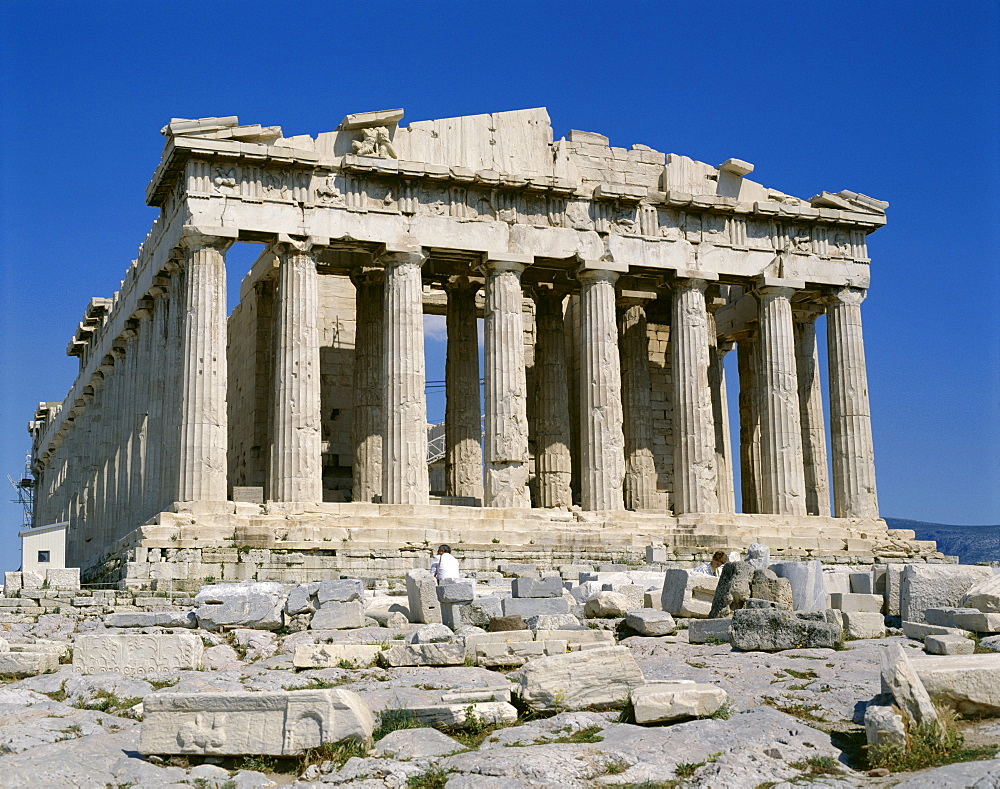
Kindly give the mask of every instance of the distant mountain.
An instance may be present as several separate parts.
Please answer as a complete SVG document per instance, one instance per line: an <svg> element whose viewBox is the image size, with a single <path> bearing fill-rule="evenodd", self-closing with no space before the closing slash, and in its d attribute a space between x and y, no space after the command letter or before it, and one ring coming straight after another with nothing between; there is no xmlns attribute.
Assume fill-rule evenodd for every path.
<svg viewBox="0 0 1000 789"><path fill-rule="evenodd" d="M896 518L884 517L890 529L910 529L914 531L918 540L935 540L939 551L949 556L958 556L961 564L973 564L986 561L1000 561L1000 525L964 526L932 523Z"/></svg>

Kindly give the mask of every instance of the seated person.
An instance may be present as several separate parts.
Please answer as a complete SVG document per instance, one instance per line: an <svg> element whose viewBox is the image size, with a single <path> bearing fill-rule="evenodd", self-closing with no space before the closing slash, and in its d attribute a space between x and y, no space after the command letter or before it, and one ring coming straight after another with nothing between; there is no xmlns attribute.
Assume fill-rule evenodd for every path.
<svg viewBox="0 0 1000 789"><path fill-rule="evenodd" d="M449 545L443 544L437 549L437 557L432 561L431 572L439 584L445 580L458 580L460 576L459 571L459 562L451 553L451 549Z"/></svg>
<svg viewBox="0 0 1000 789"><path fill-rule="evenodd" d="M693 572L717 576L721 575L722 568L727 562L728 557L725 552L720 550L714 553L710 562L704 562L696 567Z"/></svg>

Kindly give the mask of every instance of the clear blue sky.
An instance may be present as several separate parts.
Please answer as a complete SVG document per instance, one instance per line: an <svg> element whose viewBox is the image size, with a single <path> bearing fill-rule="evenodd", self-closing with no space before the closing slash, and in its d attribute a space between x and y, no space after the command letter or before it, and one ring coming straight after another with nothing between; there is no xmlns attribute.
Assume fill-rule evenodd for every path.
<svg viewBox="0 0 1000 789"><path fill-rule="evenodd" d="M242 122L283 126L286 135L331 131L346 113L403 106L408 121L538 106L548 106L557 138L572 128L604 132L616 146L643 143L713 163L735 156L756 164L755 180L800 197L849 188L890 202L888 226L871 237L872 285L864 310L881 508L884 515L959 524L1000 523L1000 319L998 315L998 122L1000 19L997 2L900 2L416 3L258 2L254 0L56 2L0 1L0 108L3 136L0 151L0 474L19 475L28 440L25 424L38 400L62 400L75 375L76 361L63 353L89 296L111 296L155 215L142 196L164 143L158 131L170 118L237 114ZM0 569L17 568L19 508L0 506Z"/></svg>

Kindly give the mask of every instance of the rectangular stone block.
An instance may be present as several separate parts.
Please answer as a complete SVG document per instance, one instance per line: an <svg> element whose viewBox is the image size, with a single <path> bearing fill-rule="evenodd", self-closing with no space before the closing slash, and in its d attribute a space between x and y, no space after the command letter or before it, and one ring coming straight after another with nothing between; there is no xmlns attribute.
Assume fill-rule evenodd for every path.
<svg viewBox="0 0 1000 789"><path fill-rule="evenodd" d="M263 487L255 486L234 486L232 489L232 501L236 502L256 504L259 505L264 503L264 498Z"/></svg>
<svg viewBox="0 0 1000 789"><path fill-rule="evenodd" d="M319 583L316 593L317 600L321 605L328 602L339 602L344 603L363 599L365 585L358 579L325 580Z"/></svg>
<svg viewBox="0 0 1000 789"><path fill-rule="evenodd" d="M148 755L188 754L207 755L262 755L289 756L328 743L336 743L347 739L370 742L374 722L370 709L355 693L339 689L252 692L152 693L143 699L144 720L141 727L139 752Z"/></svg>
<svg viewBox="0 0 1000 789"><path fill-rule="evenodd" d="M688 622L688 633L689 643L696 644L702 644L711 639L729 643L730 639L730 632L732 621L732 617L712 619L693 619Z"/></svg>
<svg viewBox="0 0 1000 789"><path fill-rule="evenodd" d="M327 629L347 629L363 627L365 623L364 606L361 601L356 600L349 602L328 602L313 614L309 627L314 630Z"/></svg>
<svg viewBox="0 0 1000 789"><path fill-rule="evenodd" d="M816 560L805 562L781 562L772 564L768 567L779 577L785 578L790 584L792 591L794 609L805 611L823 610L827 607L826 592L824 584L824 576L822 563Z"/></svg>
<svg viewBox="0 0 1000 789"><path fill-rule="evenodd" d="M498 565L498 571L507 576L530 577L536 578L539 577L536 565L523 563L502 563Z"/></svg>
<svg viewBox="0 0 1000 789"><path fill-rule="evenodd" d="M901 623L904 634L909 638L922 641L929 635L955 635L964 637L972 634L967 631L959 629L927 624L923 622L913 622L905 620Z"/></svg>
<svg viewBox="0 0 1000 789"><path fill-rule="evenodd" d="M948 627L957 627L955 620L955 615L959 613L978 613L977 609L967 609L951 607L942 607L938 608L930 608L925 610L924 620L927 624Z"/></svg>
<svg viewBox="0 0 1000 789"><path fill-rule="evenodd" d="M537 579L531 578L515 578L512 585L512 593L514 598L555 598L562 597L564 587L561 577L550 577Z"/></svg>
<svg viewBox="0 0 1000 789"><path fill-rule="evenodd" d="M954 616L954 623L956 627L974 632L983 634L996 633L1000 633L1000 613L986 613L977 611L973 612L968 612L956 613Z"/></svg>
<svg viewBox="0 0 1000 789"><path fill-rule="evenodd" d="M900 616L900 610L902 572L906 565L895 563L885 565L885 589L884 594L885 606L884 610L887 616Z"/></svg>
<svg viewBox="0 0 1000 789"><path fill-rule="evenodd" d="M80 568L59 568L46 570L46 582L50 589L78 590L80 587Z"/></svg>
<svg viewBox="0 0 1000 789"><path fill-rule="evenodd" d="M4 573L4 595L9 598L18 594L22 588L22 574L19 572L11 572L9 571Z"/></svg>
<svg viewBox="0 0 1000 789"><path fill-rule="evenodd" d="M650 545L645 547L645 560L647 564L665 563L668 559L668 551L666 545Z"/></svg>
<svg viewBox="0 0 1000 789"><path fill-rule="evenodd" d="M925 651L930 655L970 655L974 653L975 644L971 639L950 635L929 635L924 639Z"/></svg>
<svg viewBox="0 0 1000 789"><path fill-rule="evenodd" d="M405 580L411 622L431 624L431 623L442 623L442 616L439 602L436 593L437 585L435 580L427 570L413 570L406 573Z"/></svg>
<svg viewBox="0 0 1000 789"><path fill-rule="evenodd" d="M57 654L45 652L0 652L0 676L5 675L21 678L46 673L56 672L59 666Z"/></svg>
<svg viewBox="0 0 1000 789"><path fill-rule="evenodd" d="M437 598L440 603L447 603L468 602L475 599L475 584L467 582L440 584L436 589Z"/></svg>
<svg viewBox="0 0 1000 789"><path fill-rule="evenodd" d="M712 575L697 573L684 569L666 569L661 594L661 602L662 610L675 616L686 617L707 617L711 610L713 600L719 577Z"/></svg>
<svg viewBox="0 0 1000 789"><path fill-rule="evenodd" d="M365 667L373 665L382 651L381 645L372 645L341 643L331 644L301 644L296 646L293 656L293 666L298 669L338 667L343 661L358 667Z"/></svg>
<svg viewBox="0 0 1000 789"><path fill-rule="evenodd" d="M869 595L874 594L874 581L872 573L870 572L854 572L850 573L850 578L851 592L855 594L862 594Z"/></svg>
<svg viewBox="0 0 1000 789"><path fill-rule="evenodd" d="M916 657L912 659L912 665L931 698L953 707L960 715L1000 717L1000 683L996 680L1000 672L1000 652L991 654L957 655L945 657Z"/></svg>
<svg viewBox="0 0 1000 789"><path fill-rule="evenodd" d="M463 644L467 654L475 655L479 645L486 644L521 643L534 641L534 634L528 630L520 630L491 633L474 633L464 637Z"/></svg>
<svg viewBox="0 0 1000 789"><path fill-rule="evenodd" d="M831 593L831 607L838 610L845 611L859 612L880 613L884 602L881 596L870 594L857 594Z"/></svg>
<svg viewBox="0 0 1000 789"><path fill-rule="evenodd" d="M165 671L196 670L200 668L204 646L201 638L193 634L147 634L124 633L120 634L85 634L77 637L74 648L73 665L75 670L83 674L111 672L133 675L141 675L152 672Z"/></svg>
<svg viewBox="0 0 1000 789"><path fill-rule="evenodd" d="M565 580L574 580L578 581L581 573L588 573L593 572L593 566L581 564L565 564L559 566L560 576Z"/></svg>
<svg viewBox="0 0 1000 789"><path fill-rule="evenodd" d="M659 611L662 611L662 594L657 591L646 591L643 596L643 608Z"/></svg>
<svg viewBox="0 0 1000 789"><path fill-rule="evenodd" d="M857 639L864 639L883 638L886 633L883 614L879 613L851 611L842 611L843 627L848 638Z"/></svg>
<svg viewBox="0 0 1000 789"><path fill-rule="evenodd" d="M567 648L571 651L580 651L580 649L609 646L615 646L616 642L613 632L608 631L587 629L538 630L535 634L536 641L567 641Z"/></svg>
<svg viewBox="0 0 1000 789"><path fill-rule="evenodd" d="M503 598L502 603L503 616L519 615L525 617L546 614L564 614L569 612L568 602L561 598Z"/></svg>
<svg viewBox="0 0 1000 789"><path fill-rule="evenodd" d="M429 644L404 644L395 646L381 652L380 659L383 664L390 667L411 666L448 666L461 665L465 662L466 650L465 644L431 643Z"/></svg>
<svg viewBox="0 0 1000 789"><path fill-rule="evenodd" d="M929 608L954 607L958 605L963 595L978 581L990 576L993 572L987 567L960 565L908 565L903 572L901 586L901 615L904 620L915 622L924 622L924 610Z"/></svg>

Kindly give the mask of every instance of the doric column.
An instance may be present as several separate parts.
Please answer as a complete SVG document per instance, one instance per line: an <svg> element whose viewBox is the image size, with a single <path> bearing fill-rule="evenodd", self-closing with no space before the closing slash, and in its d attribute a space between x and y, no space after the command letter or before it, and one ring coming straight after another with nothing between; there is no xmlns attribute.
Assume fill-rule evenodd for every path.
<svg viewBox="0 0 1000 789"><path fill-rule="evenodd" d="M110 390L112 394L112 412L114 417L109 424L111 428L108 503L101 550L105 549L116 538L123 519L127 487L127 427L128 419L126 415L127 388L126 353L123 339L118 339L111 349L111 355L115 358L110 380Z"/></svg>
<svg viewBox="0 0 1000 789"><path fill-rule="evenodd" d="M601 269L583 269L577 274L581 284L580 305L581 395L581 502L584 510L621 510L624 506L623 490L625 465L620 358L619 354L615 283L619 276L617 272Z"/></svg>
<svg viewBox="0 0 1000 789"><path fill-rule="evenodd" d="M151 356L153 345L152 329L153 299L147 297L140 300L135 316L137 323L136 368L136 404L133 423L133 458L131 478L130 500L133 504L130 508L131 529L147 519L147 482L149 434L149 411L151 398L159 394L152 389L151 382L154 372Z"/></svg>
<svg viewBox="0 0 1000 789"><path fill-rule="evenodd" d="M705 293L708 281L696 278L680 278L675 281L670 342L674 388L674 424L675 442L674 465L674 493L675 513L715 513L719 510L714 425L711 392L708 380L709 352L709 329Z"/></svg>
<svg viewBox="0 0 1000 789"><path fill-rule="evenodd" d="M798 386L798 395L804 463L807 514L830 516L830 498L822 391L820 381L818 347L815 322L818 316L823 313L823 308L815 305L810 306L793 310Z"/></svg>
<svg viewBox="0 0 1000 789"><path fill-rule="evenodd" d="M323 500L320 397L320 367L318 315L318 277L312 241L284 239L274 246L279 262L274 328L272 431L273 443L270 455L269 498L274 501L317 503Z"/></svg>
<svg viewBox="0 0 1000 789"><path fill-rule="evenodd" d="M878 510L868 390L860 306L867 293L861 289L844 287L834 290L828 301L827 316L827 337L829 372L834 512L836 517L878 517Z"/></svg>
<svg viewBox="0 0 1000 789"><path fill-rule="evenodd" d="M623 410L625 468L623 491L625 508L633 511L657 508L657 477L653 455L652 426L652 414L650 402L649 347L644 300L629 300L620 313L620 347L621 391Z"/></svg>
<svg viewBox="0 0 1000 789"><path fill-rule="evenodd" d="M187 274L181 260L170 260L166 268L169 275L165 322L166 326L163 355L164 366L161 432L162 440L160 447L160 498L159 509L164 510L173 502L178 500L179 466L181 450L182 396L179 385L183 377L183 362L185 311L185 281Z"/></svg>
<svg viewBox="0 0 1000 789"><path fill-rule="evenodd" d="M168 345L166 336L169 301L165 296L169 282L166 277L155 277L153 287L148 291L153 303L150 329L152 338L150 349L150 394L148 404L148 412L144 477L143 520L147 519L160 510L164 497L161 478L162 456L165 441L164 420L164 408L167 394L165 382L167 373Z"/></svg>
<svg viewBox="0 0 1000 789"><path fill-rule="evenodd" d="M741 487L742 513L761 513L760 424L760 403L758 381L759 353L759 338L755 328L737 341L737 353L739 388L738 404L739 408Z"/></svg>
<svg viewBox="0 0 1000 789"><path fill-rule="evenodd" d="M382 485L383 437L385 429L385 385L384 332L385 292L384 269L378 266L367 265L358 267L352 271L351 278L356 290L356 329L353 368L353 386L354 402L352 414L353 476L353 501L366 503L382 501Z"/></svg>
<svg viewBox="0 0 1000 789"><path fill-rule="evenodd" d="M483 461L481 437L480 384L476 293L480 284L472 282L466 277L453 277L446 283L447 303L446 321L447 343L445 379L446 389L445 438L445 489L448 496L471 498L481 504L483 497Z"/></svg>
<svg viewBox="0 0 1000 789"><path fill-rule="evenodd" d="M522 308L521 273L525 267L525 263L511 260L487 260L484 317L485 368L484 373L485 417L485 479L484 504L491 507L530 508L528 486L528 428L526 410L526 387Z"/></svg>
<svg viewBox="0 0 1000 789"><path fill-rule="evenodd" d="M793 287L767 283L758 289L760 340L761 428L761 461L762 509L764 513L798 515L806 515L805 484L802 449L791 298L797 290Z"/></svg>
<svg viewBox="0 0 1000 789"><path fill-rule="evenodd" d="M225 501L227 497L227 358L225 253L233 239L192 234L184 237L185 258L183 334L181 348L180 416L177 501Z"/></svg>
<svg viewBox="0 0 1000 789"><path fill-rule="evenodd" d="M545 508L570 507L572 503L571 483L570 426L564 323L562 306L564 295L548 289L537 289L534 294L536 305L535 390L535 469L537 481L537 506Z"/></svg>
<svg viewBox="0 0 1000 789"><path fill-rule="evenodd" d="M386 396L385 432L383 443L383 502L391 504L429 504L429 484L427 466L427 435L422 287L421 267L425 258L420 252L390 252L381 257L385 270L384 324L384 377Z"/></svg>

